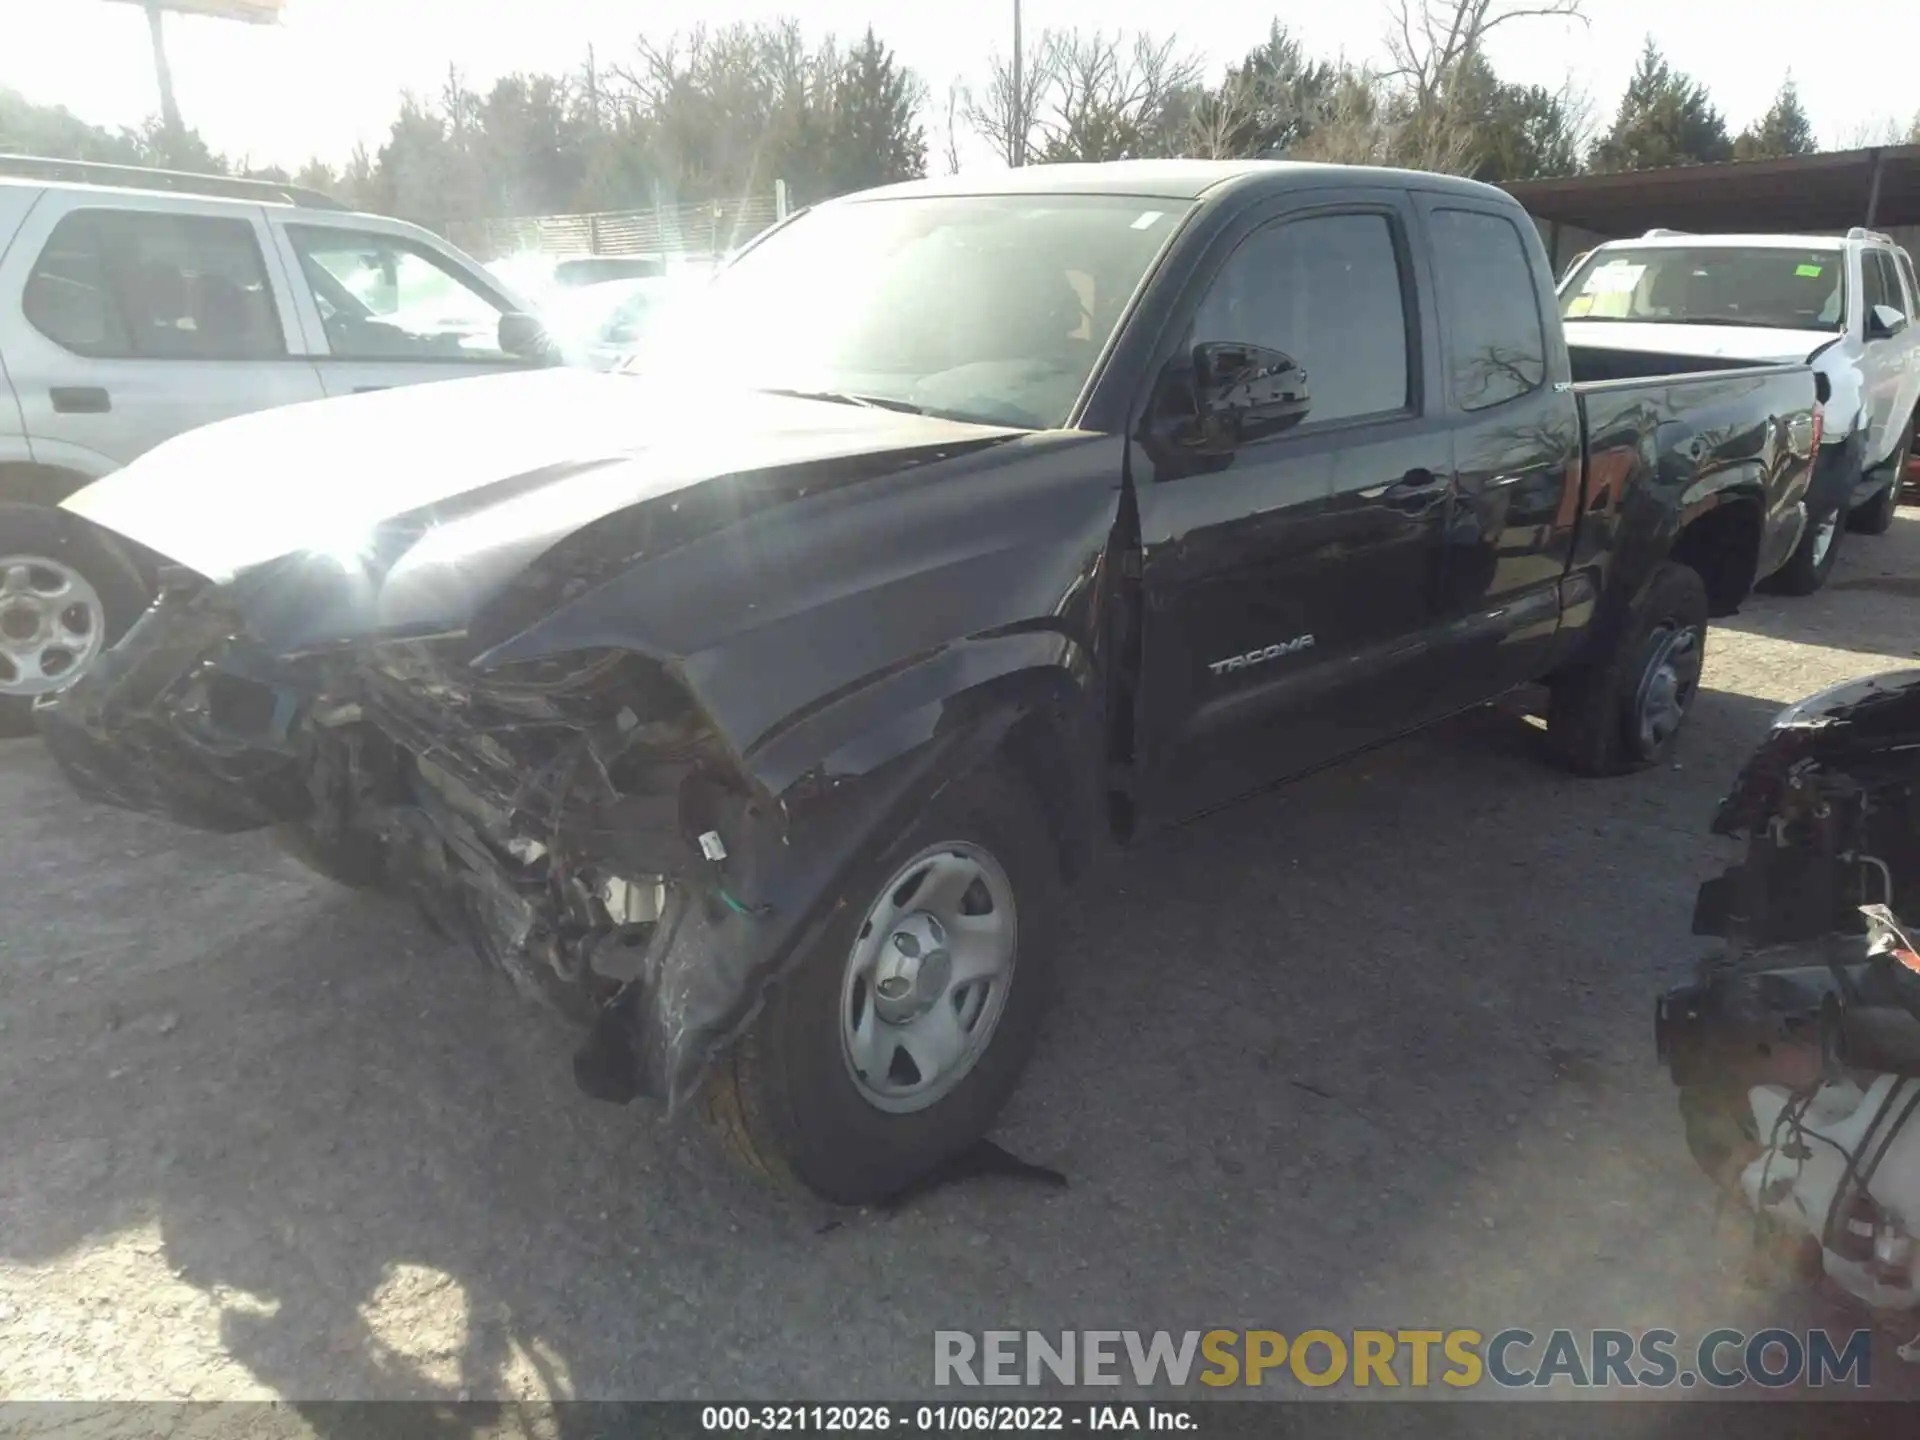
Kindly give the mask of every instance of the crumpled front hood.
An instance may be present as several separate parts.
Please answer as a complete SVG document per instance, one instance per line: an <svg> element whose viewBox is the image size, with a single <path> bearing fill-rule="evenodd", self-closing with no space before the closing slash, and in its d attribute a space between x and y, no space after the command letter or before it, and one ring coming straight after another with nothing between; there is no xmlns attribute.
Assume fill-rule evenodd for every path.
<svg viewBox="0 0 1920 1440"><path fill-rule="evenodd" d="M997 433L992 429L874 409L657 384L634 378L556 369L419 385L256 412L185 433L72 496L65 507L221 583L246 568L298 550L350 550L375 523L520 478L563 469L575 473L619 467L619 478L593 486L594 502L632 503L715 475Z"/></svg>
<svg viewBox="0 0 1920 1440"><path fill-rule="evenodd" d="M259 412L186 433L72 496L64 507L224 585L235 580L271 614L259 636L277 648L292 648L373 633L457 628L540 554L586 525L619 511L730 477L800 467L989 443L1021 432L877 409L557 369L428 384Z"/></svg>
<svg viewBox="0 0 1920 1440"><path fill-rule="evenodd" d="M1620 349L1721 357L1734 360L1786 364L1804 363L1817 350L1838 338L1838 332L1676 323L1568 320L1564 327L1568 344L1605 349Z"/></svg>

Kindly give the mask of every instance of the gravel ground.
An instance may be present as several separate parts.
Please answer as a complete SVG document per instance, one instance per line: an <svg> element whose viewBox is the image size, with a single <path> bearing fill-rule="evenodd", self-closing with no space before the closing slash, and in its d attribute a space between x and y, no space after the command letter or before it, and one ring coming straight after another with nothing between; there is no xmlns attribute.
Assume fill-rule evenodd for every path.
<svg viewBox="0 0 1920 1440"><path fill-rule="evenodd" d="M904 1397L929 1391L935 1328L1673 1327L1684 1334L1784 1320L1796 1304L1740 1286L1740 1255L1684 1151L1667 1083L1652 1061L1651 1001L1699 952L1687 929L1694 886L1729 854L1704 832L1714 802L1780 702L1920 654L1920 514L1908 509L1886 538L1850 537L1834 584L1810 601L1758 599L1714 634L1705 692L1675 767L1614 782L1577 782L1541 764L1525 720L1490 710L1140 846L1080 889L1049 1032L997 1138L1072 1177L1066 1191L990 1179L948 1187L895 1214L832 1212L757 1189L649 1110L602 1107L573 1090L567 1036L402 910L328 887L255 838L207 837L72 801L35 742L0 747L0 1398Z"/></svg>

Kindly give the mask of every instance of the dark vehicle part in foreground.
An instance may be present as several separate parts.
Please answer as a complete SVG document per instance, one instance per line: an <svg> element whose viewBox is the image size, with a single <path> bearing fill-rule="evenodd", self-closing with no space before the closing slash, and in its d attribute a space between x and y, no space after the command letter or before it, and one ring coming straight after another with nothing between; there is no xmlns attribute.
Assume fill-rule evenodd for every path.
<svg viewBox="0 0 1920 1440"><path fill-rule="evenodd" d="M1656 1016L1657 1049L1678 1087L1689 1146L1708 1175L1752 1206L1768 1247L1800 1252L1802 1273L1824 1274L1874 1308L1903 1311L1920 1306L1920 1126L1920 967L1913 922L1920 916L1920 670L1906 670L1848 683L1799 702L1783 712L1719 809L1713 830L1746 842L1744 859L1700 888L1693 928L1728 940L1727 951L1704 960L1694 981L1661 997Z"/></svg>
<svg viewBox="0 0 1920 1440"><path fill-rule="evenodd" d="M770 233L720 274L632 376L556 372L415 388L278 411L185 436L72 500L72 509L178 563L161 600L91 675L39 711L48 743L83 792L215 830L275 827L313 866L344 882L395 889L588 1029L574 1072L591 1095L690 1101L749 1165L844 1201L892 1196L976 1140L1009 1093L1037 1035L1059 895L1101 843L1190 816L1544 678L1553 687L1548 739L1572 768L1597 775L1653 765L1669 752L1698 685L1708 614L1737 607L1760 571L1799 542L1817 412L1805 366L1576 384L1535 228L1504 193L1441 176L1278 164L1180 162L1030 169L995 178L993 194L923 182L816 207Z"/></svg>

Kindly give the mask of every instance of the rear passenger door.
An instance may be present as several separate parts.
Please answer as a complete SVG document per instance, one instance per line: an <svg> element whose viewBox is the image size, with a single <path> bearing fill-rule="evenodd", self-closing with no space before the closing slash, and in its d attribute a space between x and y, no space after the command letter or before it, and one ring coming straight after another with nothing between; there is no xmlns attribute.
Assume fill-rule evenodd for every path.
<svg viewBox="0 0 1920 1440"><path fill-rule="evenodd" d="M1305 371L1307 414L1296 427L1203 462L1162 441L1164 407L1182 404L1180 385L1157 382L1145 428L1129 453L1140 517L1146 599L1140 727L1153 808L1170 817L1201 811L1419 723L1428 714L1424 694L1403 682L1424 654L1452 485L1447 430L1425 413L1431 315L1423 308L1406 196L1395 191L1344 190L1322 203L1298 194L1252 217L1215 249L1226 252L1193 283L1196 292L1162 348L1161 374L1177 377L1196 343L1252 343L1285 352Z"/></svg>
<svg viewBox="0 0 1920 1440"><path fill-rule="evenodd" d="M1871 408L1870 456L1876 459L1891 454L1900 444L1899 426L1912 424L1916 405L1920 400L1920 305L1920 297L1912 294L1910 262L1904 252L1870 249L1861 252L1868 304L1881 303L1905 316L1908 323L1895 336L1867 342L1867 377Z"/></svg>
<svg viewBox="0 0 1920 1440"><path fill-rule="evenodd" d="M259 208L169 197L163 209L103 205L87 196L52 188L35 205L0 265L0 329L10 335L7 363L36 461L95 475L117 467L177 433L230 416L321 396L318 375L303 354L285 278L269 257L264 219Z"/></svg>
<svg viewBox="0 0 1920 1440"><path fill-rule="evenodd" d="M1427 194L1420 197L1439 310L1442 392L1437 398L1452 438L1457 490L1443 553L1437 604L1434 684L1452 708L1477 704L1549 669L1560 621L1560 584L1571 556L1582 484L1578 405L1567 389L1565 350L1548 346L1548 325L1554 302L1546 254L1533 227L1499 204L1479 204L1469 197Z"/></svg>
<svg viewBox="0 0 1920 1440"><path fill-rule="evenodd" d="M303 281L301 300L323 384L331 396L531 367L536 361L504 352L499 345L499 317L515 309L513 302L479 276L414 237L381 231L361 221L346 223L304 218L278 227L288 268Z"/></svg>

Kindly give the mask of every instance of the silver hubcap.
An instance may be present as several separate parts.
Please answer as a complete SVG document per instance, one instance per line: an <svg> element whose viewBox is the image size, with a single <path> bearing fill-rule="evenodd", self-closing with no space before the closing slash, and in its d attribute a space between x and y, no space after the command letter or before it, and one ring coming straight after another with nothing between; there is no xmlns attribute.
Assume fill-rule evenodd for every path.
<svg viewBox="0 0 1920 1440"><path fill-rule="evenodd" d="M1703 659L1703 638L1698 630L1667 623L1658 628L1650 641L1649 656L1636 697L1635 718L1635 737L1642 759L1655 755L1679 729L1698 687Z"/></svg>
<svg viewBox="0 0 1920 1440"><path fill-rule="evenodd" d="M105 632L105 609L95 589L83 576L59 560L38 556L15 555L0 557L0 694L35 696L55 692L75 680L103 647Z"/></svg>
<svg viewBox="0 0 1920 1440"><path fill-rule="evenodd" d="M1815 531L1811 558L1816 567L1824 563L1831 549L1840 524L1840 515L1838 509L1819 522Z"/></svg>
<svg viewBox="0 0 1920 1440"><path fill-rule="evenodd" d="M880 1110L901 1114L925 1109L950 1093L978 1062L1003 1014L1017 959L1017 923L1011 884L998 862L987 851L963 842L931 846L900 867L868 910L847 959L841 999L842 1051L849 1071L864 1099Z"/></svg>

